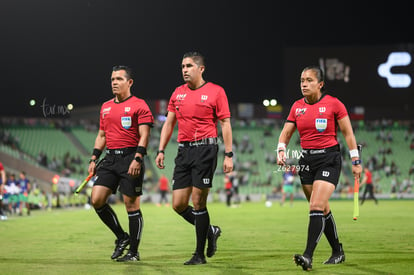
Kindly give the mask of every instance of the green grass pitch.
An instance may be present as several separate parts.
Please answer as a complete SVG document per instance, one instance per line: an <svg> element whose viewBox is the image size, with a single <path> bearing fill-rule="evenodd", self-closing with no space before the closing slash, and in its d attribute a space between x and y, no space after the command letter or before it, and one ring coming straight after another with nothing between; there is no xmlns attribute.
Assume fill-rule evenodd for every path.
<svg viewBox="0 0 414 275"><path fill-rule="evenodd" d="M169 207L158 207L149 203L142 204L145 225L140 248L141 261L132 263L120 263L110 260L114 245L114 236L101 222L93 210L77 209L64 209L48 211L33 211L31 216L11 217L6 221L0 221L0 274L203 274L301 274L305 271L293 264L292 257L294 253L302 253L305 247L308 218L308 204L304 201L295 201L292 208L288 203L282 208L276 201L272 207L265 207L264 202L244 202L237 208L226 207L224 203L211 203L208 207L212 223L221 226L223 232L218 242L218 250L215 256L207 259L208 264L197 266L184 266L183 263L190 258L195 246L194 228L188 224ZM313 263L313 274L407 274L414 271L414 200L381 200L377 206L371 201L367 201L360 208L360 215L357 221L352 220L353 201L334 201L331 206L346 255L346 262L338 265L323 265L322 262L330 256L330 247L325 237L322 238L315 252ZM114 208L123 226L127 230L127 216L122 204L118 204Z"/></svg>

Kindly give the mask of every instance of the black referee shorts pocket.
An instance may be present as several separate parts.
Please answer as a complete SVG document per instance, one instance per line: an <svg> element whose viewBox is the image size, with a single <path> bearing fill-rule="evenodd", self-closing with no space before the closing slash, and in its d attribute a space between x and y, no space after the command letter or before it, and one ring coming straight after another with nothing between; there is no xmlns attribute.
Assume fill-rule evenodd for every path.
<svg viewBox="0 0 414 275"><path fill-rule="evenodd" d="M105 167L112 165L115 161L115 160L114 156L110 155L106 155L103 161L103 162L102 166Z"/></svg>
<svg viewBox="0 0 414 275"><path fill-rule="evenodd" d="M331 165L335 167L341 167L342 161L341 155L340 152L335 152L331 153Z"/></svg>

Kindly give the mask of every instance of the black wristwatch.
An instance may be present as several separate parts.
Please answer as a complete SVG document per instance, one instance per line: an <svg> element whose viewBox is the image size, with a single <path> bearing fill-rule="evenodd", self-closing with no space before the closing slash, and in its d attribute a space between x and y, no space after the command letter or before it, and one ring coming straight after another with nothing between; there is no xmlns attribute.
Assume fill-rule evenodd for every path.
<svg viewBox="0 0 414 275"><path fill-rule="evenodd" d="M231 151L229 152L225 152L224 155L230 158L234 157L233 156L233 152Z"/></svg>
<svg viewBox="0 0 414 275"><path fill-rule="evenodd" d="M143 161L143 159L141 157L137 156L136 158L135 156L135 161L139 162L137 163L142 163Z"/></svg>
<svg viewBox="0 0 414 275"><path fill-rule="evenodd" d="M354 161L352 161L352 165L359 165L363 162L359 159L358 159Z"/></svg>

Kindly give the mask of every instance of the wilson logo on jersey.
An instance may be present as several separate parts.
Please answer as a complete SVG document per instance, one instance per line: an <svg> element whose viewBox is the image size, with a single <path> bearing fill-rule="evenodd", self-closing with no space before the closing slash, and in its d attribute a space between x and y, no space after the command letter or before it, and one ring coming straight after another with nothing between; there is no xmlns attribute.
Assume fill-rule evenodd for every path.
<svg viewBox="0 0 414 275"><path fill-rule="evenodd" d="M206 95L201 95L201 102L204 103L208 98L208 96Z"/></svg>
<svg viewBox="0 0 414 275"><path fill-rule="evenodd" d="M326 112L326 107L319 107L319 112L322 113Z"/></svg>
<svg viewBox="0 0 414 275"><path fill-rule="evenodd" d="M121 122L122 126L124 129L128 129L130 128L132 124L131 117L121 117Z"/></svg>
<svg viewBox="0 0 414 275"><path fill-rule="evenodd" d="M130 111L131 109L131 107L125 107L124 112L126 113Z"/></svg>
<svg viewBox="0 0 414 275"><path fill-rule="evenodd" d="M319 133L320 132L324 132L322 131L326 130L327 126L327 119L323 119L319 118L317 119L315 119L315 126Z"/></svg>

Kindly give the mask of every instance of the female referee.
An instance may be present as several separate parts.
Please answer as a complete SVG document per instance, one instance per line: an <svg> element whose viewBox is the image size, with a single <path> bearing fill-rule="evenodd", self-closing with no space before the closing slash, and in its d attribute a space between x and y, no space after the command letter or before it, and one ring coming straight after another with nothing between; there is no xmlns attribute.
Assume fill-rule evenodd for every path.
<svg viewBox="0 0 414 275"><path fill-rule="evenodd" d="M336 98L324 93L324 75L322 69L316 66L310 66L303 69L300 80L301 90L304 97L294 102L279 138L277 149L278 159L276 164L286 166L286 147L296 129L298 129L302 151L299 161L299 174L303 190L309 203L309 218L307 244L304 253L294 255L294 262L305 270L311 270L313 254L322 234L325 234L332 249L332 255L323 264L338 264L345 261L345 256L342 245L339 241L335 222L328 202L337 185L341 170L341 157L339 145L337 139L337 127L338 125L349 148L352 161L352 172L355 178L359 178L362 170L355 138L347 111L343 103Z"/></svg>

